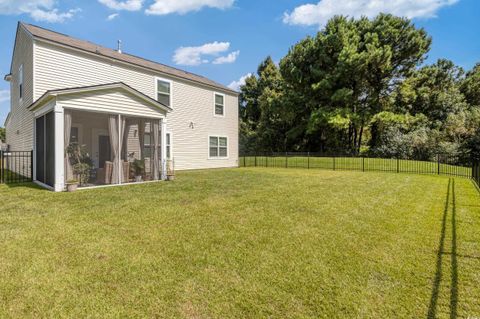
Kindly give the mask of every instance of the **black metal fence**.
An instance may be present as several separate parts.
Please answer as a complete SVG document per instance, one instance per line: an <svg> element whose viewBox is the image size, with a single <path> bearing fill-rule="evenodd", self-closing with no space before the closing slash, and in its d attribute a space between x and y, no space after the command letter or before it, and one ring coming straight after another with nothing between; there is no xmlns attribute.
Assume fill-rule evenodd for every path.
<svg viewBox="0 0 480 319"><path fill-rule="evenodd" d="M18 183L31 182L33 175L33 151L0 151L0 183Z"/></svg>
<svg viewBox="0 0 480 319"><path fill-rule="evenodd" d="M245 167L272 167L295 168L318 169L345 170L368 171L379 171L401 173L409 173L453 176L471 178L480 186L480 163L469 159L465 159L461 157L441 154L436 156L434 161L414 160L394 158L380 158L356 156L326 154L322 153L296 152L286 152L284 153L268 153L246 154L241 155L239 161L240 166Z"/></svg>
<svg viewBox="0 0 480 319"><path fill-rule="evenodd" d="M480 161L476 161L478 162L474 162L472 166L472 178L474 182L475 182L478 187L480 187Z"/></svg>

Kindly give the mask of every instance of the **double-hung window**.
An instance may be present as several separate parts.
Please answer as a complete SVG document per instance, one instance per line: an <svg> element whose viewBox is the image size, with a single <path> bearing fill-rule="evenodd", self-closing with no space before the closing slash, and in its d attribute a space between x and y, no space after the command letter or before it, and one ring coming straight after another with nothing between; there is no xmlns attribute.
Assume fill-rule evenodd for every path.
<svg viewBox="0 0 480 319"><path fill-rule="evenodd" d="M209 139L209 157L212 158L226 158L228 155L228 141L227 137L214 136L210 136Z"/></svg>
<svg viewBox="0 0 480 319"><path fill-rule="evenodd" d="M223 94L215 93L214 96L215 101L214 110L214 115L217 116L224 116L225 114L225 97Z"/></svg>
<svg viewBox="0 0 480 319"><path fill-rule="evenodd" d="M157 86L156 84L157 90L157 100L164 105L171 107L171 81L161 79L157 79Z"/></svg>
<svg viewBox="0 0 480 319"><path fill-rule="evenodd" d="M19 98L21 102L23 98L23 64L21 64L19 68L18 74L18 78L19 94Z"/></svg>

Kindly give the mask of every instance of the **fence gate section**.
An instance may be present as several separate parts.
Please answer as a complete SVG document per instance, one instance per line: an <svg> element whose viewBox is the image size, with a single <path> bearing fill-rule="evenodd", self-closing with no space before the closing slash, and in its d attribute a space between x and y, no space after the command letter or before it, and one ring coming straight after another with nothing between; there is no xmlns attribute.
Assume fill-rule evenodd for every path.
<svg viewBox="0 0 480 319"><path fill-rule="evenodd" d="M16 183L20 183L31 182L33 177L33 151L0 151L0 184L9 183L7 184Z"/></svg>

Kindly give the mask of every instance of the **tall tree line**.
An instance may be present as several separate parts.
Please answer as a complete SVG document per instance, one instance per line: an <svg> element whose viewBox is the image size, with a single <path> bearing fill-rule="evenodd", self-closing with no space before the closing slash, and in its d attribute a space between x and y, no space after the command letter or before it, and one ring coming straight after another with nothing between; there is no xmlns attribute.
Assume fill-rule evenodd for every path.
<svg viewBox="0 0 480 319"><path fill-rule="evenodd" d="M240 144L242 152L269 151L291 151L336 152L377 156L397 156L403 158L432 159L438 152L465 156L480 155L480 63L467 72L450 61L442 59L431 65L423 65L431 44L431 39L424 29L418 28L408 19L380 13L376 18L351 19L341 16L333 17L315 37L307 37L292 47L277 66L269 56L259 65L257 73L247 78L241 89L240 100L241 136Z"/></svg>

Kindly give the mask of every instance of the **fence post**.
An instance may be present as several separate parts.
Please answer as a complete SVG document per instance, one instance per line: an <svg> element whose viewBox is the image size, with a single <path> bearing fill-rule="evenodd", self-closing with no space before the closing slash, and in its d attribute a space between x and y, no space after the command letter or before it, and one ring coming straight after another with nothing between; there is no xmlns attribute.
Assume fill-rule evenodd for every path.
<svg viewBox="0 0 480 319"><path fill-rule="evenodd" d="M334 171L336 169L335 164L336 166L335 159L335 155L333 155L333 169Z"/></svg>
<svg viewBox="0 0 480 319"><path fill-rule="evenodd" d="M397 156L397 173L399 173L399 159Z"/></svg>
<svg viewBox="0 0 480 319"><path fill-rule="evenodd" d="M288 152L285 152L285 168L288 168Z"/></svg>
<svg viewBox="0 0 480 319"><path fill-rule="evenodd" d="M257 166L257 152L255 152L254 159L254 164L256 168Z"/></svg>
<svg viewBox="0 0 480 319"><path fill-rule="evenodd" d="M308 152L307 155L307 169L310 169L310 152Z"/></svg>
<svg viewBox="0 0 480 319"><path fill-rule="evenodd" d="M437 155L437 174L440 175L440 155Z"/></svg>
<svg viewBox="0 0 480 319"><path fill-rule="evenodd" d="M244 157L244 167L246 167L246 156L244 155L243 159Z"/></svg>
<svg viewBox="0 0 480 319"><path fill-rule="evenodd" d="M268 154L265 154L266 167L268 168Z"/></svg>
<svg viewBox="0 0 480 319"><path fill-rule="evenodd" d="M362 171L365 172L365 158L366 157L362 156Z"/></svg>

